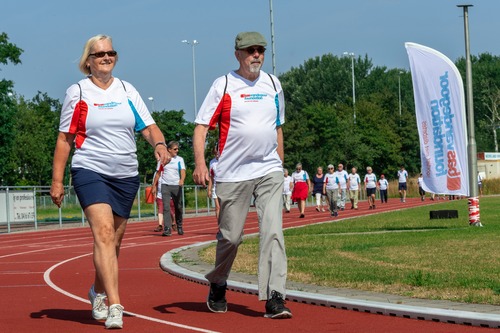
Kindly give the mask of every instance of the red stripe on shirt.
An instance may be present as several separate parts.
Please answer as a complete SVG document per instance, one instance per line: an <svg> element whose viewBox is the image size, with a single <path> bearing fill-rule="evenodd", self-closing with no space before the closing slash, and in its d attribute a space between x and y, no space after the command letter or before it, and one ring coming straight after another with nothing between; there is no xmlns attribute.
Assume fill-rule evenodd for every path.
<svg viewBox="0 0 500 333"><path fill-rule="evenodd" d="M88 106L82 99L76 104L70 124L69 133L76 134L75 144L77 148L81 148L87 136L86 133L86 122L88 114Z"/></svg>
<svg viewBox="0 0 500 333"><path fill-rule="evenodd" d="M230 95L226 93L222 98L215 111L211 119L209 124L209 128L213 130L218 123L219 131L219 156L222 155L227 138L230 126L230 121L232 102Z"/></svg>

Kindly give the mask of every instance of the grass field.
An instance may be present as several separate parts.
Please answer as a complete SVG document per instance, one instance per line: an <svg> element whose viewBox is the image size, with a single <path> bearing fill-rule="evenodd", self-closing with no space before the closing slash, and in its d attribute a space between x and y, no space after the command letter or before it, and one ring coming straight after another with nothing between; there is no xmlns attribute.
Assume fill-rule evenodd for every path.
<svg viewBox="0 0 500 333"><path fill-rule="evenodd" d="M500 305L500 196L492 197L482 197L480 201L482 228L470 227L468 223L467 200L449 201L436 205L391 212L337 222L286 230L285 235L288 259L288 280L324 286L356 289L402 295L410 297ZM257 275L258 238L246 238L240 249L233 270ZM429 210L454 209L459 210L459 219L429 220ZM207 262L214 262L214 245L200 251L200 257Z"/></svg>

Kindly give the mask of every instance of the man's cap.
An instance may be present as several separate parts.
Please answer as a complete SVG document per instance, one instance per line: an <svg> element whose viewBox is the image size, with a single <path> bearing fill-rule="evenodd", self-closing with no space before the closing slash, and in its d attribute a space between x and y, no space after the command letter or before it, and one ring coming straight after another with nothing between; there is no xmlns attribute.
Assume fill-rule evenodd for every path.
<svg viewBox="0 0 500 333"><path fill-rule="evenodd" d="M244 49L251 46L256 45L265 47L267 44L266 40L263 35L258 32L241 32L236 36L235 41L235 49Z"/></svg>
<svg viewBox="0 0 500 333"><path fill-rule="evenodd" d="M327 167L327 168L331 169L329 168L333 168L335 167L331 164L330 163Z"/></svg>

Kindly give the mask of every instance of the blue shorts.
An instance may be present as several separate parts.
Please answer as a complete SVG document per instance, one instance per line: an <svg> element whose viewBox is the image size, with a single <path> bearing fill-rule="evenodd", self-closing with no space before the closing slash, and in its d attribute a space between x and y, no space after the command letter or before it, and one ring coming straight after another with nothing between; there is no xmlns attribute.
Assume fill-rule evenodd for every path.
<svg viewBox="0 0 500 333"><path fill-rule="evenodd" d="M405 182L400 182L399 185L398 190L407 190L407 183Z"/></svg>
<svg viewBox="0 0 500 333"><path fill-rule="evenodd" d="M93 171L81 168L72 168L71 171L74 188L82 208L84 209L92 204L101 203L107 203L112 207L113 214L128 219L130 216L131 209L139 188L140 184L139 176L124 178L116 178L97 173Z"/></svg>
<svg viewBox="0 0 500 333"><path fill-rule="evenodd" d="M372 188L366 188L367 196L376 195L376 187Z"/></svg>

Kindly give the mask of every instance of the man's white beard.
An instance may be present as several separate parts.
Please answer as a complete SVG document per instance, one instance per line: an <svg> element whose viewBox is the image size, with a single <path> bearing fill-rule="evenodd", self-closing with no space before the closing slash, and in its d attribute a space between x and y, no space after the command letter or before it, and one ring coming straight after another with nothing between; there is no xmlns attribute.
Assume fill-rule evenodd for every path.
<svg viewBox="0 0 500 333"><path fill-rule="evenodd" d="M261 69L262 65L263 64L251 64L249 69L251 73L259 73Z"/></svg>

